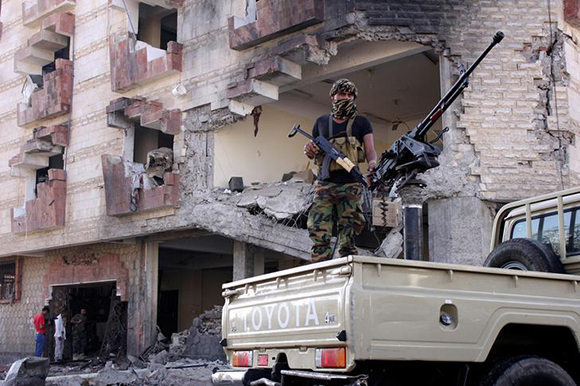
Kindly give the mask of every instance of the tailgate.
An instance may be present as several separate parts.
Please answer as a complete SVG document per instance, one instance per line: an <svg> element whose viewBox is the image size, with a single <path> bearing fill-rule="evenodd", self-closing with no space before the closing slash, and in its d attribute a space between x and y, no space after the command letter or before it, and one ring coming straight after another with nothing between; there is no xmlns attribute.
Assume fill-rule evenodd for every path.
<svg viewBox="0 0 580 386"><path fill-rule="evenodd" d="M300 347L301 348L346 345L337 338L337 334L346 329L345 294L350 283L352 267L346 258L295 268L224 285L224 295L226 299L222 320L222 333L226 341L226 351L229 357L232 350Z"/></svg>

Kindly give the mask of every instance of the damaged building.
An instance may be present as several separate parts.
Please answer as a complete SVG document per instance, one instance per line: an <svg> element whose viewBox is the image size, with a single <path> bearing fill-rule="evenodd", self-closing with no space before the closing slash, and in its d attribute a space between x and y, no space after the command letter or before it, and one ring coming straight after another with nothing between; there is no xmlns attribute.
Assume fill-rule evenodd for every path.
<svg viewBox="0 0 580 386"><path fill-rule="evenodd" d="M34 352L33 315L48 304L53 315L87 308L92 327L91 355L110 347L138 356L156 340L158 327L166 335L191 328L193 319L222 304L222 283L291 267L308 258L311 244L304 221L312 198L313 165L303 155L304 138L286 136L295 123L309 130L317 117L330 111L329 85L346 76L359 87L358 109L373 123L376 150L382 152L421 120L458 77L461 65L470 65L499 29L507 36L471 76L469 87L435 127L450 127L442 142L441 166L424 174L424 259L478 265L488 253L493 214L503 203L579 184L580 152L575 136L580 128L580 0L405 0L1 0L0 7L0 356L18 356ZM398 225L397 205L377 205L375 216L383 236ZM375 253L376 242L370 237L360 241L365 253ZM391 258L400 254L400 238L393 237L389 249Z"/></svg>

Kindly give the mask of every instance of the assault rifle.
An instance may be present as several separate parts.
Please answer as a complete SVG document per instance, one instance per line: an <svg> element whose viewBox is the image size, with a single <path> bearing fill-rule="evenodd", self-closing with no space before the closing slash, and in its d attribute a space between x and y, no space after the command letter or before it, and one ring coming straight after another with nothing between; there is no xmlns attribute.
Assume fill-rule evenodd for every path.
<svg viewBox="0 0 580 386"><path fill-rule="evenodd" d="M449 128L442 130L432 142L426 142L426 136L428 132L441 116L469 84L469 76L492 49L497 44L504 38L504 34L499 30L494 36L492 42L467 70L462 72L458 80L425 118L412 130L397 140L388 150L383 153L371 178L371 190L374 191L378 188L398 190L418 174L439 166L438 157L442 150L434 145Z"/></svg>
<svg viewBox="0 0 580 386"><path fill-rule="evenodd" d="M322 136L314 137L301 129L299 124L294 126L287 136L290 138L299 133L313 141L324 154L323 164L320 169L322 173L329 171L330 162L334 160L338 164L341 166L353 176L357 182L360 182L366 188L368 185L358 166L353 163L344 153L334 147L327 139ZM318 176L321 178L326 178L323 176Z"/></svg>

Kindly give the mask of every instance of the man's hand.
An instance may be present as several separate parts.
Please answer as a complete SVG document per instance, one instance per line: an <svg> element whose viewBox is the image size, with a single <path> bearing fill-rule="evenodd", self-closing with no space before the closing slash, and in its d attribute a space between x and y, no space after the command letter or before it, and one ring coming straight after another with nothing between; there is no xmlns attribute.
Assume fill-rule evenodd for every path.
<svg viewBox="0 0 580 386"><path fill-rule="evenodd" d="M374 172L376 168L376 160L373 160L369 162L368 171L366 178L367 183L370 187L371 181L371 177Z"/></svg>
<svg viewBox="0 0 580 386"><path fill-rule="evenodd" d="M304 147L304 153L308 158L313 159L318 152L319 150L318 146L312 141L309 141Z"/></svg>

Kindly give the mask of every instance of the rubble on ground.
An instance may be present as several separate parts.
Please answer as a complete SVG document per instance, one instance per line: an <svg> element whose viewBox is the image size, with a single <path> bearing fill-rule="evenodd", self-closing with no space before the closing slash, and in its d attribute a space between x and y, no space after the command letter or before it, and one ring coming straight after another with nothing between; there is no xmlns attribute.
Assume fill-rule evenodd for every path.
<svg viewBox="0 0 580 386"><path fill-rule="evenodd" d="M225 354L220 344L221 336L221 326L222 306L215 306L212 310L206 311L194 319L188 335L183 355L189 358L198 359L204 358L208 360L226 360Z"/></svg>
<svg viewBox="0 0 580 386"><path fill-rule="evenodd" d="M31 357L27 357L14 362L11 366L7 374L3 384L5 386L41 386L45 384L45 380L49 372L49 368L50 366L48 358Z"/></svg>
<svg viewBox="0 0 580 386"><path fill-rule="evenodd" d="M109 361L105 365L98 359L79 361L69 361L49 366L48 358L25 358L13 363L13 368L30 370L26 373L29 378L40 372L31 367L32 363L42 363L46 365L42 383L0 383L4 386L43 385L52 386L110 386L115 385L138 386L174 386L193 385L200 386L211 385L211 375L215 369L223 370L229 368L222 347L219 343L221 339L221 324L222 306L214 306L214 308L206 311L193 320L191 328L172 335L170 340L159 332L155 343L144 351L139 357L128 355L122 358L117 358L116 362ZM24 370L15 370L10 373Z"/></svg>

